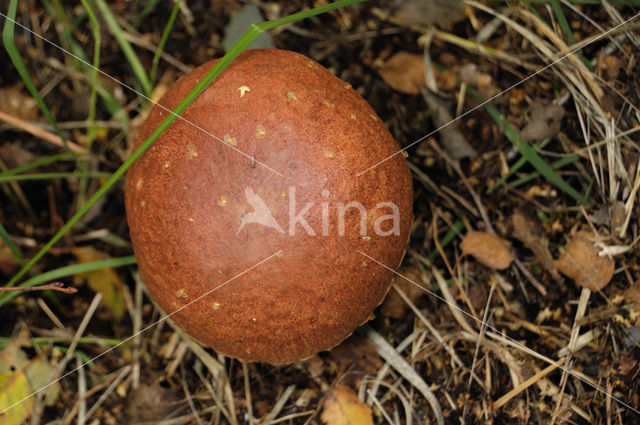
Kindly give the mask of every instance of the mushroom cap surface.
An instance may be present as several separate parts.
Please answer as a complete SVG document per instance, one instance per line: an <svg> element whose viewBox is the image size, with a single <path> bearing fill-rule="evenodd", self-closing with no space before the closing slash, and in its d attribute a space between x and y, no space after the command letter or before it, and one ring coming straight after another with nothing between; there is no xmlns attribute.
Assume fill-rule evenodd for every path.
<svg viewBox="0 0 640 425"><path fill-rule="evenodd" d="M155 142L131 167L126 178L125 202L131 239L141 275L152 297L183 330L203 345L241 360L282 364L304 359L338 344L369 318L389 290L392 272L366 257L362 252L392 269L400 265L412 218L412 189L410 173L402 155L398 154L363 174L357 174L400 150L381 120L352 87L309 58L287 50L245 50L222 73ZM140 129L136 149L218 61L209 61L178 80L153 109Z"/></svg>

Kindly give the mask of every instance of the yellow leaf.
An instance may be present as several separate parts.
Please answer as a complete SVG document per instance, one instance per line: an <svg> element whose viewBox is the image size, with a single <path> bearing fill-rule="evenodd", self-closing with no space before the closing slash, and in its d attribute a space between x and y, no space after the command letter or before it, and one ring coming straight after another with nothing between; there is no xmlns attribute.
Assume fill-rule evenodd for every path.
<svg viewBox="0 0 640 425"><path fill-rule="evenodd" d="M124 313L124 285L118 274L111 268L104 268L93 271L75 275L85 280L91 289L102 294L105 305L111 310L115 321L119 321L122 317ZM110 258L107 255L91 247L76 247L72 251L79 263L84 263L104 260Z"/></svg>
<svg viewBox="0 0 640 425"><path fill-rule="evenodd" d="M52 378L52 369L46 359L41 356L37 356L30 361L29 365L25 368L24 372L33 391L39 390L49 384ZM45 394L44 401L47 406L51 406L56 402L60 389L59 383L54 383L45 390Z"/></svg>
<svg viewBox="0 0 640 425"><path fill-rule="evenodd" d="M360 400L355 392L349 387L341 385L329 391L326 396L323 407L323 412L321 416L322 421L328 425L373 425L373 421L371 408Z"/></svg>
<svg viewBox="0 0 640 425"><path fill-rule="evenodd" d="M24 420L30 416L34 405L34 398L30 397L24 400L23 399L31 394L31 389L25 374L21 370L17 370L11 373L0 373L0 411L11 408L5 412L0 414L0 425L20 425Z"/></svg>

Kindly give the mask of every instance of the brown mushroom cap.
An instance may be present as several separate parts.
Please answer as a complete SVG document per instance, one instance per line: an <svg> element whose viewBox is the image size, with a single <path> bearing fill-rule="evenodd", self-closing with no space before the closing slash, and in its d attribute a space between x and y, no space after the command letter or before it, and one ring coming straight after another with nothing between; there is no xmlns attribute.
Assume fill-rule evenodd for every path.
<svg viewBox="0 0 640 425"><path fill-rule="evenodd" d="M169 314L193 302L172 316L176 323L201 344L238 359L280 364L306 358L337 345L367 319L389 290L392 272L362 255L359 250L394 269L402 259L412 217L412 188L408 167L400 154L361 175L357 174L399 150L397 144L369 105L346 83L309 58L290 51L267 49L244 51L182 115L128 171L125 198L131 238L141 274L153 299ZM158 103L171 111L217 62L211 60L180 79ZM136 147L162 122L169 112L155 106L141 128Z"/></svg>

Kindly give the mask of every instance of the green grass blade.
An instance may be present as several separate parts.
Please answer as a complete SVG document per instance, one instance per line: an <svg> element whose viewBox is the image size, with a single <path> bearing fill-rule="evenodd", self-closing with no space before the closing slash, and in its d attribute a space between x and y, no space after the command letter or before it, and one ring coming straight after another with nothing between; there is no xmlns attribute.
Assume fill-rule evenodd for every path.
<svg viewBox="0 0 640 425"><path fill-rule="evenodd" d="M159 44L154 55L152 66L150 81L155 84L156 80L157 70L161 54L167 41L175 20L179 11L180 3L181 5L182 0L177 0L174 4L170 17L165 27Z"/></svg>
<svg viewBox="0 0 640 425"><path fill-rule="evenodd" d="M554 170L564 167L566 165L572 164L580 159L580 156L575 154L571 154L552 163L551 166ZM513 181L508 184L513 187L517 187L530 181L540 176L540 173L536 171L529 174Z"/></svg>
<svg viewBox="0 0 640 425"><path fill-rule="evenodd" d="M569 45L573 45L577 42L575 38L569 24L563 11L559 0L550 0L551 5L559 25L567 39ZM588 68L593 68L593 66L589 60L583 56L581 52L577 52L578 57Z"/></svg>
<svg viewBox="0 0 640 425"><path fill-rule="evenodd" d="M14 40L15 19L17 7L17 0L11 0L7 14L8 19L5 19L2 35L3 44L14 66L18 72L22 80L30 93L38 105L43 114L54 130L57 135L61 138L66 149L71 152L67 144L67 140L59 129L55 120L49 109L44 102L31 78L29 73L22 59Z"/></svg>
<svg viewBox="0 0 640 425"><path fill-rule="evenodd" d="M136 260L134 256L113 258L91 262L71 265L48 271L33 277L20 284L19 287L31 287L47 283L67 277L82 273L108 268L114 268L136 264ZM11 291L0 298L0 306L6 304L22 292L16 291Z"/></svg>
<svg viewBox="0 0 640 425"><path fill-rule="evenodd" d="M10 236L0 221L0 238L3 242L12 252L16 259L20 265L24 265L24 258L18 248L11 239Z"/></svg>
<svg viewBox="0 0 640 425"><path fill-rule="evenodd" d="M156 7L160 1L161 0L149 0L146 4L143 9L134 20L132 25L137 28L142 22Z"/></svg>
<svg viewBox="0 0 640 425"><path fill-rule="evenodd" d="M42 180L50 179L73 178L92 179L109 178L110 173L102 172L53 172L49 173L44 173L22 174L6 176L0 176L0 183L11 181Z"/></svg>
<svg viewBox="0 0 640 425"><path fill-rule="evenodd" d="M98 70L100 65L100 47L101 43L100 26L97 18L93 9L91 0L82 0L87 16L88 16L94 40L93 53L93 67L91 71L91 87L88 122L86 149L90 152L97 133L97 128L95 124L95 120L97 99L97 88L99 80ZM81 207L85 202L86 193L88 181L85 177L79 182L77 206ZM90 165L89 157L78 160L78 166L82 172L87 172Z"/></svg>
<svg viewBox="0 0 640 425"><path fill-rule="evenodd" d="M35 346L43 348L52 344L56 344L69 342L69 338L61 337L31 337L31 343ZM114 346L120 344L122 340L108 338L90 337L78 337L78 343L83 344L100 344L110 346ZM12 338L6 337L0 337L0 350L4 348L8 343L12 341Z"/></svg>
<svg viewBox="0 0 640 425"><path fill-rule="evenodd" d="M576 200L579 204L584 205L588 204L585 197L578 192L566 182L554 171L552 167L541 158L532 146L522 141L519 134L518 130L501 114L497 108L490 103L485 103L484 106L496 123L503 128L506 137L538 172L555 186ZM471 88L467 86L467 91L482 102L486 102L484 98Z"/></svg>
<svg viewBox="0 0 640 425"><path fill-rule="evenodd" d="M94 0L104 19L110 31L120 46L125 56L131 67L134 74L140 83L146 96L150 96L153 88L151 83L143 66L129 42L125 38L122 30L116 21L114 16L104 0Z"/></svg>
<svg viewBox="0 0 640 425"><path fill-rule="evenodd" d="M63 153L48 157L42 158L32 162L0 173L0 177L4 177L21 173L25 171L55 162L70 159L74 159L75 155L71 153Z"/></svg>
<svg viewBox="0 0 640 425"><path fill-rule="evenodd" d="M500 178L498 182L494 183L485 193L489 195L495 191L502 184L503 184L523 166L527 163L526 158L520 157L516 163L512 166L510 168L508 172ZM547 138L542 141L534 145L535 149L540 149L547 145L551 140L550 138Z"/></svg>
<svg viewBox="0 0 640 425"><path fill-rule="evenodd" d="M451 243L456 236L462 237L462 231L464 228L464 224L461 219L457 219L453 224L451 229L444 237L440 242L440 244L443 249L450 243ZM437 249L432 251L431 251L427 258L431 262L435 261L435 259L441 254Z"/></svg>

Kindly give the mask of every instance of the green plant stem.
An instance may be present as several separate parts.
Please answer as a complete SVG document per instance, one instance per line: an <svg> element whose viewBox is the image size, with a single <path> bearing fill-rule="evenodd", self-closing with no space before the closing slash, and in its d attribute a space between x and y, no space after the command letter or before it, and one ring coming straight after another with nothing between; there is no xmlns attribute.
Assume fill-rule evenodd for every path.
<svg viewBox="0 0 640 425"><path fill-rule="evenodd" d="M91 71L91 88L89 110L88 118L87 141L85 146L88 152L91 152L92 145L95 139L97 131L95 121L97 98L97 89L99 81L99 76L98 71L100 63L100 47L101 43L100 26L92 5L92 0L82 0L82 3L88 16L94 40L93 51L93 67ZM87 178L82 178L79 184L77 203L78 209L85 203L85 199L88 182ZM88 171L90 164L90 159L87 157L79 160L78 167L84 174Z"/></svg>
<svg viewBox="0 0 640 425"><path fill-rule="evenodd" d="M136 264L136 260L134 256L128 256L124 257L112 258L109 259L71 265L48 271L33 277L21 283L19 286L23 288L31 287L78 274L106 268L113 268ZM20 294L20 292L11 292L0 297L0 307ZM7 287L12 286L11 282L5 286Z"/></svg>
<svg viewBox="0 0 640 425"><path fill-rule="evenodd" d="M120 46L127 60L131 66L134 74L137 78L141 85L145 95L150 96L153 88L145 70L137 55L130 44L125 38L123 33L114 16L104 0L94 0L110 31Z"/></svg>
<svg viewBox="0 0 640 425"><path fill-rule="evenodd" d="M13 175L21 173L25 171L55 162L63 160L74 159L75 155L71 153L61 153L63 154L58 154L48 157L42 158L32 162L0 173L0 177L4 177Z"/></svg>
<svg viewBox="0 0 640 425"><path fill-rule="evenodd" d="M72 178L79 178L84 179L93 178L91 179L100 178L107 178L112 174L104 172L53 172L51 173L44 173L22 174L6 176L0 176L0 182L31 180L49 179Z"/></svg>
<svg viewBox="0 0 640 425"><path fill-rule="evenodd" d="M179 11L180 3L181 5L182 0L177 0L174 4L170 17L165 27L159 44L154 55L150 79L153 85L156 81L158 64L165 45L167 41L175 20Z"/></svg>

